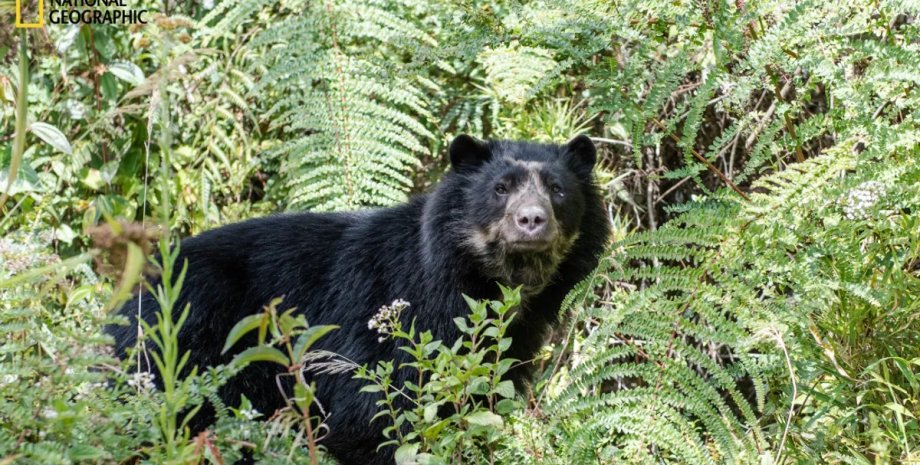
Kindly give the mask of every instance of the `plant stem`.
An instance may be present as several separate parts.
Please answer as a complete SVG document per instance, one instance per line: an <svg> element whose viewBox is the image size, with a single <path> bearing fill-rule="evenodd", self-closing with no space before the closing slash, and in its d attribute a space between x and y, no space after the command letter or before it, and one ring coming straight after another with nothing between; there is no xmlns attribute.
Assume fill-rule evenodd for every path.
<svg viewBox="0 0 920 465"><path fill-rule="evenodd" d="M6 212L5 204L9 196L9 192L16 179L22 160L24 151L27 114L27 90L29 78L29 72L27 50L27 33L26 29L20 29L19 68L19 83L17 91L16 107L15 136L14 144L9 171L7 184L0 198L0 207Z"/></svg>
<svg viewBox="0 0 920 465"><path fill-rule="evenodd" d="M318 465L317 451L317 447L313 429L311 422L311 417L308 404L302 408L301 413L303 417L306 430L306 437L309 456L311 465ZM303 369L298 367L296 378L298 383L299 383L309 390L309 385L303 375ZM289 348L289 354L293 361L293 351Z"/></svg>

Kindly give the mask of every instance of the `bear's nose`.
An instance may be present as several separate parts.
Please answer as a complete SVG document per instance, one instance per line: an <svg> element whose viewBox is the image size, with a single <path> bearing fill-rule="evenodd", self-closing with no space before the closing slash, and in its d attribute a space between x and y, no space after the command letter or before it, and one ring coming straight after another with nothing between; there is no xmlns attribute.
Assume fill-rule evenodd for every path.
<svg viewBox="0 0 920 465"><path fill-rule="evenodd" d="M547 219L547 213L545 209L539 206L527 206L519 209L515 218L517 227L520 231L530 236L536 236L541 234L546 229Z"/></svg>

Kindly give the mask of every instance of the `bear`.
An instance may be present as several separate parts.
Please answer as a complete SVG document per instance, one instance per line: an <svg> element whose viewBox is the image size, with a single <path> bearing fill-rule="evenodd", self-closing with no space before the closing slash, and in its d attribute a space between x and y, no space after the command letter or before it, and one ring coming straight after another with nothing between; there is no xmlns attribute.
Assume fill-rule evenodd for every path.
<svg viewBox="0 0 920 465"><path fill-rule="evenodd" d="M312 325L339 325L312 347L337 353L352 361L372 367L382 360L401 360L404 354L392 339L380 339L368 323L379 309L399 298L410 303L400 317L449 345L461 336L453 320L470 312L463 295L476 299L500 299L500 284L521 288L522 300L507 334L512 340L507 356L524 362L532 359L545 342L567 293L595 269L609 237L609 222L593 172L597 156L592 140L583 134L562 145L522 141L484 140L460 134L449 145L450 168L430 193L415 196L398 206L350 212L279 214L223 226L181 241L177 268L187 262L187 273L176 308L190 304L190 312L178 336L181 351L190 351L189 366L205 367L228 363L239 350L220 353L229 331L240 319L258 312L274 298L283 296L282 309L295 308ZM375 419L377 394L358 392L366 383L346 374L310 375L329 430L319 443L342 464L392 464L393 447L378 449L386 419ZM219 391L221 398L231 406L247 395L255 409L267 416L285 405L275 379L283 368L276 364L254 363L241 372ZM158 304L150 292L141 292L119 310L131 322L129 326L110 325L106 330L114 337L116 353L123 358L135 344L137 311L149 323L155 323ZM525 389L533 364L523 364L507 373L519 391ZM397 384L408 378L407 370L397 370ZM196 421L192 429L207 428L207 419Z"/></svg>

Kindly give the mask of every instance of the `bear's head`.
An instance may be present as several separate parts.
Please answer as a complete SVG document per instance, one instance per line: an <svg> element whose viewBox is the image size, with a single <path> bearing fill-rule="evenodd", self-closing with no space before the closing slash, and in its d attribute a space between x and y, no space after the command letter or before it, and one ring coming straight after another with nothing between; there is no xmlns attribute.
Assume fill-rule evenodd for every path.
<svg viewBox="0 0 920 465"><path fill-rule="evenodd" d="M456 227L454 233L464 249L472 255L485 275L514 286L521 285L526 294L538 293L546 286L578 238L587 201L595 198L592 170L596 160L596 150L588 136L579 136L564 145L506 141L482 141L467 135L460 135L451 143L449 151L452 170L461 194L454 202L458 211L453 222Z"/></svg>

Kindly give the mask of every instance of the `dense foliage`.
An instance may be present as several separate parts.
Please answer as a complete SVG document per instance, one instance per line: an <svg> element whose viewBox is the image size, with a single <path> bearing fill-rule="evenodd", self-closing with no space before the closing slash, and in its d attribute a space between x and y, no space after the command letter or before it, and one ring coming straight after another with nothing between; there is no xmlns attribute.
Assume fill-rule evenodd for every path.
<svg viewBox="0 0 920 465"><path fill-rule="evenodd" d="M265 359L293 367L306 362L317 370L357 370L371 389L412 398L409 409L383 403L380 414L404 425L380 440L397 446L401 463L920 463L920 57L920 4L911 1L835 2L825 0L712 2L555 0L520 2L233 0L194 2L135 2L157 13L147 26L60 26L28 31L9 29L14 1L0 0L0 348L0 463L230 463L249 452L265 463L322 462L322 417L310 416L312 386L302 382L285 413L253 412L247 401L224 406L214 394L246 362ZM600 179L615 237L596 272L565 299L565 318L538 361L539 372L528 395L514 397L500 378L514 361L496 361L517 294L507 289L504 302L471 302L470 320L456 322L467 336L461 341L436 341L407 327L390 330L432 380L401 393L390 390L391 365L356 368L333 354L309 353L309 343L325 331L273 307L244 321L238 334L259 329L261 342L235 364L182 376L183 354L163 349L166 390L150 389L152 380L113 358L100 329L136 284L143 268L166 270L177 238L236 220L285 209L348 209L395 204L433 184L446 167L444 143L460 132L489 137L562 141L580 132L592 136L600 149ZM182 426L206 398L217 404L218 424L195 438ZM147 330L149 344L172 348L177 330L169 316ZM156 294L169 313L182 277L173 275ZM158 246L167 264L145 264L144 256Z"/></svg>

